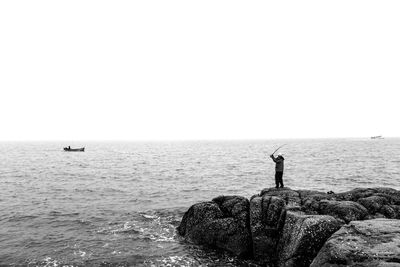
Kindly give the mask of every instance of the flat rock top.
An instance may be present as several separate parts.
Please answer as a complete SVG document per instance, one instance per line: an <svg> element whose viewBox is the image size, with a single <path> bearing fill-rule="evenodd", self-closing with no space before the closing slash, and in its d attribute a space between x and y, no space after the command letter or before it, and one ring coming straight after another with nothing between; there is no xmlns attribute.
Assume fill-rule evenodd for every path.
<svg viewBox="0 0 400 267"><path fill-rule="evenodd" d="M349 266L393 266L400 266L400 221L395 219L385 219L380 218L376 219L360 221L354 221L344 226L338 231L331 236L312 263L311 267L322 266L340 266L335 264L340 263Z"/></svg>
<svg viewBox="0 0 400 267"><path fill-rule="evenodd" d="M374 256L380 258L397 258L400 264L400 221L393 219L384 219L380 218L378 219L359 221L354 221L342 228L337 234L343 236L345 240L351 241L354 236L358 237L362 241L360 245L364 245L364 252L369 252Z"/></svg>
<svg viewBox="0 0 400 267"><path fill-rule="evenodd" d="M367 220L361 221L354 221L350 223L348 227L354 227L354 229L358 232L366 235L367 236L379 235L390 234L398 234L398 238L400 241L400 221L396 219L395 219L376 218L378 219Z"/></svg>

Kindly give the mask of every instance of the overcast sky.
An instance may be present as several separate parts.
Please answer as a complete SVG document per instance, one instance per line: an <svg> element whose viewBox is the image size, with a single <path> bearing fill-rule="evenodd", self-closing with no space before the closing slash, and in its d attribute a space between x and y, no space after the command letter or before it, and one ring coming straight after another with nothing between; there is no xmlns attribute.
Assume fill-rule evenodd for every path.
<svg viewBox="0 0 400 267"><path fill-rule="evenodd" d="M400 89L400 1L220 1L216 0L187 1L0 1L0 140L116 140L245 139L339 137L400 136L400 109L398 93Z"/></svg>

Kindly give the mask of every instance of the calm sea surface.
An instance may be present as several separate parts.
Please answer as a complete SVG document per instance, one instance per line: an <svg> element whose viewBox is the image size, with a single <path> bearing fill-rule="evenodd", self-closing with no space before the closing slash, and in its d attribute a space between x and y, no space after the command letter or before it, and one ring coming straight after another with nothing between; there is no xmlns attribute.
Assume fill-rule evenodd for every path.
<svg viewBox="0 0 400 267"><path fill-rule="evenodd" d="M65 143L60 142L0 143L0 265L59 266L193 266L217 263L234 266L240 265L241 261L221 252L210 250L203 250L196 246L185 243L176 233L175 229L185 211L193 204L200 201L207 201L219 195L240 195L248 197L260 192L262 188L274 186L274 164L268 156L279 145L287 143L282 149L285 159L284 184L293 189L310 189L339 192L359 187L389 187L400 189L400 139L322 139L318 140L287 140L216 142L114 143L97 142ZM86 152L64 152L61 147L69 145L73 147L86 146Z"/></svg>

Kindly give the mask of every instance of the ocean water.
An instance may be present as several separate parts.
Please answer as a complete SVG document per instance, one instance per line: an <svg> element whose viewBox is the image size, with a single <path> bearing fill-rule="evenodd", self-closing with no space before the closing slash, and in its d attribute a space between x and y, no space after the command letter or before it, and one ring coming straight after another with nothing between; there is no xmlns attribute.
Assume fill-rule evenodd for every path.
<svg viewBox="0 0 400 267"><path fill-rule="evenodd" d="M186 243L175 233L184 212L193 204L200 201L207 201L219 195L241 195L247 197L259 193L262 188L274 186L274 164L269 157L270 153L281 144L288 144L281 149L285 158L284 184L289 188L340 192L359 187L391 187L400 190L400 139L372 139L357 139L281 140L249 141L151 142L78 142L74 143L52 142L32 142L0 143L0 265L11 266L194 266L204 265L239 266L247 263L226 253ZM73 147L86 146L86 152L64 152L62 148L69 145Z"/></svg>

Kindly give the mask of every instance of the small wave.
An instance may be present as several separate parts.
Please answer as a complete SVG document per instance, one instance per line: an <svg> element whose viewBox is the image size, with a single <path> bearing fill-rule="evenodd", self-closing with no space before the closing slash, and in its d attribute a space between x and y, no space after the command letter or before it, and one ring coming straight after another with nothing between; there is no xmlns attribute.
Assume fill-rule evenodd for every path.
<svg viewBox="0 0 400 267"><path fill-rule="evenodd" d="M75 188L74 191L77 192L95 192L95 190L86 188L81 189L83 188Z"/></svg>
<svg viewBox="0 0 400 267"><path fill-rule="evenodd" d="M28 266L32 266L51 267L56 267L60 266L67 267L73 267L73 265L64 265L57 260L52 258L48 256L46 256L42 260L36 261L38 260L32 260L28 262Z"/></svg>
<svg viewBox="0 0 400 267"><path fill-rule="evenodd" d="M97 231L98 234L109 235L129 235L130 238L137 239L145 241L162 242L176 242L176 225L172 224L171 221L176 222L172 218L166 217L168 218L162 217L156 213L138 213L139 217L135 217L135 221L128 221L122 224L120 223L110 222L108 227L105 227Z"/></svg>
<svg viewBox="0 0 400 267"><path fill-rule="evenodd" d="M76 223L83 225L89 225L92 223L90 222L92 221L83 219L79 219L75 221L78 222Z"/></svg>
<svg viewBox="0 0 400 267"><path fill-rule="evenodd" d="M38 218L38 216L36 215L27 215L17 214L19 215L14 215L8 218L8 221L11 222L12 222L29 221L33 219Z"/></svg>
<svg viewBox="0 0 400 267"><path fill-rule="evenodd" d="M194 192L202 190L198 188L192 188L190 189L184 189L180 191L182 192Z"/></svg>
<svg viewBox="0 0 400 267"><path fill-rule="evenodd" d="M121 193L126 192L124 190L113 188L108 188L108 187L103 190L106 192L114 192Z"/></svg>
<svg viewBox="0 0 400 267"><path fill-rule="evenodd" d="M121 254L121 251L117 251L115 250L111 252L112 255L116 255Z"/></svg>
<svg viewBox="0 0 400 267"><path fill-rule="evenodd" d="M138 234L143 232L144 231L142 228L138 228L134 226L136 225L130 225L130 222L127 222L122 225L118 223L110 223L111 225L115 225L115 227L111 227L103 228L97 231L98 234Z"/></svg>
<svg viewBox="0 0 400 267"><path fill-rule="evenodd" d="M176 242L175 235L171 236L160 235L159 237L155 237L151 238L150 239L157 242Z"/></svg>
<svg viewBox="0 0 400 267"><path fill-rule="evenodd" d="M114 233L118 233L133 234L137 234L142 232L142 229L137 230L139 229L137 229L132 228L128 229L118 229L112 232Z"/></svg>
<svg viewBox="0 0 400 267"><path fill-rule="evenodd" d="M57 211L50 211L49 214L51 216L69 216L67 217L72 216L77 216L81 213L77 212L69 213L64 213Z"/></svg>
<svg viewBox="0 0 400 267"><path fill-rule="evenodd" d="M33 248L39 246L41 243L41 241L31 239L30 237L29 239L24 241L25 245L24 243L24 248Z"/></svg>
<svg viewBox="0 0 400 267"><path fill-rule="evenodd" d="M155 215L141 214L144 218L149 219L155 219L159 218L159 217Z"/></svg>
<svg viewBox="0 0 400 267"><path fill-rule="evenodd" d="M85 168L89 167L89 164L84 164L80 163L82 164L78 164L78 167Z"/></svg>
<svg viewBox="0 0 400 267"><path fill-rule="evenodd" d="M153 213L157 216L162 218L167 221L173 220L173 219L177 218L181 218L186 211L187 211L187 207L179 207L181 208L163 209L155 210L151 213Z"/></svg>
<svg viewBox="0 0 400 267"><path fill-rule="evenodd" d="M72 253L76 256L82 257L82 258L86 257L87 253L87 252L80 250L76 251L75 251Z"/></svg>

